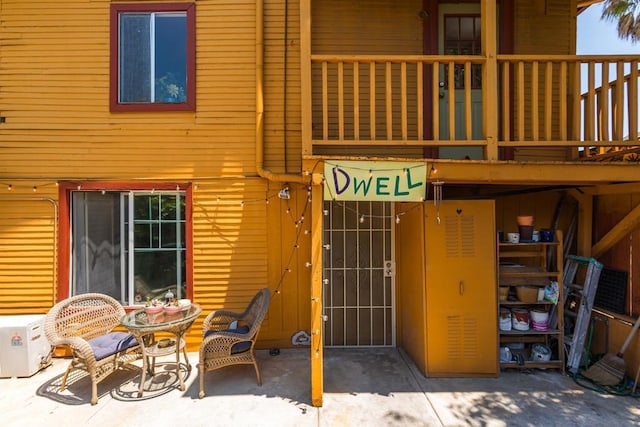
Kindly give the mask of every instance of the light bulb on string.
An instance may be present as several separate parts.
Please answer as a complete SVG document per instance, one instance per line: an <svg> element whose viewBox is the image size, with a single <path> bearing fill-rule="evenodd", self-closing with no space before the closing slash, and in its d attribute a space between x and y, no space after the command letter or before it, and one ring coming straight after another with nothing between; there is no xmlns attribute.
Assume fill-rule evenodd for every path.
<svg viewBox="0 0 640 427"><path fill-rule="evenodd" d="M362 215L359 220L360 223L364 223L365 219L365 217L366 216Z"/></svg>
<svg viewBox="0 0 640 427"><path fill-rule="evenodd" d="M395 223L398 224L400 223L400 216L398 215L396 215L395 219Z"/></svg>
<svg viewBox="0 0 640 427"><path fill-rule="evenodd" d="M37 192L37 187L34 185L32 189L34 193Z"/></svg>
<svg viewBox="0 0 640 427"><path fill-rule="evenodd" d="M8 191L12 191L13 189L12 184L8 184L7 189Z"/></svg>

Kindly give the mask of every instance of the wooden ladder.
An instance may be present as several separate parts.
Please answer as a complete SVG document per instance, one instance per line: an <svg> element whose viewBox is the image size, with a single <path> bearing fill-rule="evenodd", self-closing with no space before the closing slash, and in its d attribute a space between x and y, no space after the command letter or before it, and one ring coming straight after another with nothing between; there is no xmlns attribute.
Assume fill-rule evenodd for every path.
<svg viewBox="0 0 640 427"><path fill-rule="evenodd" d="M563 301L559 302L564 306L565 325L574 323L573 332L565 335L564 344L566 355L567 367L570 372L577 373L583 357L585 341L590 323L591 313L599 280L603 265L594 258L590 258L574 255L566 255L563 276L563 290L562 295ZM550 327L557 327L557 309L553 307L550 317ZM575 283L580 268L579 278L584 280L580 283Z"/></svg>

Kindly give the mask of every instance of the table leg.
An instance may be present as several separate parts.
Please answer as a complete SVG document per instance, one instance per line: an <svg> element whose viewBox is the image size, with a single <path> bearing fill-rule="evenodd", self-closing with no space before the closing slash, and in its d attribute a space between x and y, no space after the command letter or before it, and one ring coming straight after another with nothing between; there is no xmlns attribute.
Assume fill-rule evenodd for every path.
<svg viewBox="0 0 640 427"><path fill-rule="evenodd" d="M182 343L182 333L177 333L176 336L175 350L176 356L176 374L179 380L180 388L181 391L185 391L186 388L181 374L180 367L180 347ZM188 363L188 358L185 362ZM184 347L186 349L186 342Z"/></svg>
<svg viewBox="0 0 640 427"><path fill-rule="evenodd" d="M143 389L147 371L149 369L148 365L149 365L147 353L146 348L144 344L144 342L141 342L143 365L141 374L140 387L139 385L138 397L142 397L143 393Z"/></svg>
<svg viewBox="0 0 640 427"><path fill-rule="evenodd" d="M191 366L187 355L186 342L185 345L183 348L183 353L184 357L188 372L192 371L191 370Z"/></svg>

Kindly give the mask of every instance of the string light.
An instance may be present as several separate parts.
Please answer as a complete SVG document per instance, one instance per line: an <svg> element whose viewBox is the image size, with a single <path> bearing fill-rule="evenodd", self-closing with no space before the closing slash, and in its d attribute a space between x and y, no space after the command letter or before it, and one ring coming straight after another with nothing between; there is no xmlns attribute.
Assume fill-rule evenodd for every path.
<svg viewBox="0 0 640 427"><path fill-rule="evenodd" d="M13 190L13 186L10 184L8 184L7 189L8 191L12 191Z"/></svg>
<svg viewBox="0 0 640 427"><path fill-rule="evenodd" d="M362 215L359 220L360 223L364 223L365 219L365 217L366 216Z"/></svg>
<svg viewBox="0 0 640 427"><path fill-rule="evenodd" d="M398 215L396 215L395 220L396 224L399 224L400 222L400 216Z"/></svg>
<svg viewBox="0 0 640 427"><path fill-rule="evenodd" d="M34 193L37 192L37 186L34 185L32 189Z"/></svg>

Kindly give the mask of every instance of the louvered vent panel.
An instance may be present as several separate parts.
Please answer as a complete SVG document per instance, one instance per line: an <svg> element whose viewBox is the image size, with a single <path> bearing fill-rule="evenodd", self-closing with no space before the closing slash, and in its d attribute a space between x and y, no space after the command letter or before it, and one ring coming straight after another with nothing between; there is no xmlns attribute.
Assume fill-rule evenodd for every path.
<svg viewBox="0 0 640 427"><path fill-rule="evenodd" d="M476 257L475 248L475 220L474 216L470 215L460 215L461 251L462 257Z"/></svg>
<svg viewBox="0 0 640 427"><path fill-rule="evenodd" d="M463 329L464 341L464 357L470 359L475 358L479 356L479 348L480 348L478 340L478 323L476 318L470 318L468 317L464 319L463 323L464 331Z"/></svg>
<svg viewBox="0 0 640 427"><path fill-rule="evenodd" d="M457 222L457 218L454 216L447 216L444 218L445 232L445 238L446 256L449 258L454 258L459 256L459 236Z"/></svg>
<svg viewBox="0 0 640 427"><path fill-rule="evenodd" d="M461 316L457 315L449 315L447 318L447 354L450 359L462 357L463 351L463 337L461 333L463 320Z"/></svg>

